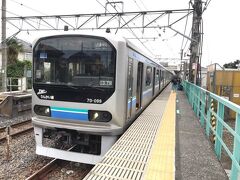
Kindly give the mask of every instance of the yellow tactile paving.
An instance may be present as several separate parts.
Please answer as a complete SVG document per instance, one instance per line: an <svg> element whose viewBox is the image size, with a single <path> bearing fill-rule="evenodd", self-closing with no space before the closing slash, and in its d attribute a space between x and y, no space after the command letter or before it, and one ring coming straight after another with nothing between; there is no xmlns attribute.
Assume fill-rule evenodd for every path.
<svg viewBox="0 0 240 180"><path fill-rule="evenodd" d="M126 131L106 154L101 162L97 164L85 178L86 180L91 179L91 180L104 179L129 180L135 180L146 179L144 176L146 173L146 168L148 168L148 174L147 179L151 180L156 179L173 179L175 175L174 172L174 164L175 142L175 134L171 131L176 128L173 119L176 114L164 109L173 108L171 104L167 105L174 96L169 96L170 92L169 91L164 95L160 95L161 97L156 98ZM167 122L166 118L166 114L175 114L171 118L170 122ZM155 163L148 166L154 159ZM155 147L153 152L152 147ZM157 143L157 145L153 144Z"/></svg>
<svg viewBox="0 0 240 180"><path fill-rule="evenodd" d="M161 121L160 127L158 130L156 138L148 161L146 170L143 177L144 180L170 180L175 179L175 135L176 103L176 94L175 92L171 92Z"/></svg>

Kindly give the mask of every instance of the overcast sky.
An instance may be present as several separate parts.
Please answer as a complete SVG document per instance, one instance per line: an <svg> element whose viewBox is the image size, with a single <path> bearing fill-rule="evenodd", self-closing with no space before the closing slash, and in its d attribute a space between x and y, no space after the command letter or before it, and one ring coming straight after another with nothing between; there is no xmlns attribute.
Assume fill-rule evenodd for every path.
<svg viewBox="0 0 240 180"><path fill-rule="evenodd" d="M223 65L224 63L233 61L240 58L239 41L240 43L240 24L238 20L240 17L240 1L238 0L221 1L217 0L212 0L203 15L204 31L202 66L205 66L215 62ZM21 16L38 15L76 14L89 13L101 13L105 11L101 4L105 5L106 0L89 0L85 1L73 0L62 1L58 0L7 0L7 11ZM159 30L152 30L152 32L147 31L142 36L156 36L161 33L161 37L154 41L144 41L145 46L147 46L153 54L163 58L180 58L180 50L182 46L182 36L168 29L161 29ZM187 9L189 0L124 0L124 11L155 10L178 9ZM21 32L17 37L27 41L31 42L39 36L50 33L48 32L25 32ZM183 33L186 19L175 26L174 28ZM7 35L10 35L18 31L9 24L7 27ZM186 33L189 36L192 15L191 17L190 15ZM118 35L131 36L126 33L121 33L119 30ZM183 52L187 52L188 44ZM15 15L7 13L7 16L13 16ZM114 10L109 8L109 11L113 12ZM138 44L136 40L133 41Z"/></svg>

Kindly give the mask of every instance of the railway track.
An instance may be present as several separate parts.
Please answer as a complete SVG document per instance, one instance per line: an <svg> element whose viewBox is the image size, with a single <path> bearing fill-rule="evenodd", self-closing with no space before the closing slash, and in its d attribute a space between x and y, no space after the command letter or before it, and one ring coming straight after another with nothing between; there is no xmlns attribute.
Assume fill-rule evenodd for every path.
<svg viewBox="0 0 240 180"><path fill-rule="evenodd" d="M0 128L0 142L3 141L7 140L7 135L11 136L13 138L17 136L33 130L33 125L32 127L31 119L18 123L12 125L7 127L4 127Z"/></svg>
<svg viewBox="0 0 240 180"><path fill-rule="evenodd" d="M58 163L59 163L62 161L58 159L54 159L51 161L39 170L26 179L26 180L30 180L43 179L52 171L58 167Z"/></svg>
<svg viewBox="0 0 240 180"><path fill-rule="evenodd" d="M57 171L58 168L62 166L66 167L70 162L58 159L54 159L40 169L27 178L25 179L28 180L46 179L48 179L48 176L55 171ZM81 170L81 172L79 176L78 175L78 179L83 179L91 169L93 167L89 165L88 164L86 169L86 167L79 167ZM74 146L67 150L69 151L73 150L76 146Z"/></svg>

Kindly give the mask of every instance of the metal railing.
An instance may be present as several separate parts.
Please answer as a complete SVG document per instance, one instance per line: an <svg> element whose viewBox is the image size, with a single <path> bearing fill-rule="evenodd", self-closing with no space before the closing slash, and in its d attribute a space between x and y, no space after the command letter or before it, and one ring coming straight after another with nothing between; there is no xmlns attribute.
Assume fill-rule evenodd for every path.
<svg viewBox="0 0 240 180"><path fill-rule="evenodd" d="M240 117L240 106L227 100L200 87L186 81L183 81L182 83L186 94L191 105L196 115L199 119L201 125L205 130L206 135L210 138L210 134L212 134L215 140L214 149L217 156L219 160L221 159L222 149L223 147L224 149L231 160L232 161L230 179L233 180L237 180L240 176ZM235 128L230 127L225 121L224 115L225 109L229 109L235 112L236 114L235 124ZM223 139L223 129L225 130L233 136L233 147L232 152L225 143ZM215 124L212 123L212 118L215 118ZM212 107L217 106L214 108Z"/></svg>
<svg viewBox="0 0 240 180"><path fill-rule="evenodd" d="M23 88L22 89L23 85L23 81L22 78L18 78L11 77L7 78L7 87L8 91L12 92L13 91L21 90L22 92Z"/></svg>
<svg viewBox="0 0 240 180"><path fill-rule="evenodd" d="M14 91L24 91L30 89L31 89L32 83L32 78L26 77L17 78L13 77L8 77L7 80L7 91L11 92ZM0 89L1 91L1 87Z"/></svg>

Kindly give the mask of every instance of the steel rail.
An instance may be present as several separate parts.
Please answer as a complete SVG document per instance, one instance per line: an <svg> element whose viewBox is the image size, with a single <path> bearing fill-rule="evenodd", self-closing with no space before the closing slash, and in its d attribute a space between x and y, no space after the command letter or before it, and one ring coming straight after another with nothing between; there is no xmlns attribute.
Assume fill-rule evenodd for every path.
<svg viewBox="0 0 240 180"><path fill-rule="evenodd" d="M49 163L44 166L39 170L30 176L31 177L26 178L26 180L32 180L43 179L52 171L59 166L56 165L62 161L59 159L53 159L53 160L49 162Z"/></svg>
<svg viewBox="0 0 240 180"><path fill-rule="evenodd" d="M30 180L45 179L48 174L59 166L57 165L63 162L63 160L58 159L54 159L40 169L33 174L27 178L26 179L26 180ZM76 145L73 146L66 151L71 151L72 149L76 147Z"/></svg>
<svg viewBox="0 0 240 180"><path fill-rule="evenodd" d="M11 125L10 127L12 128L16 128L20 126L25 125L29 123L31 123L31 119L28 119L28 120L17 123Z"/></svg>
<svg viewBox="0 0 240 180"><path fill-rule="evenodd" d="M14 124L10 126L10 133L9 135L13 138L19 135L21 135L27 132L29 132L33 130L33 127L32 126L16 132L11 133L12 130L28 124L29 123L31 123L31 119L28 120ZM3 127L1 128L0 129L0 133L2 133L6 132L7 128L8 127ZM0 138L0 142L5 141L7 138L6 139L7 135L6 133L4 137Z"/></svg>

